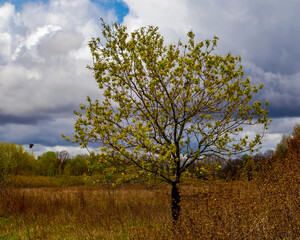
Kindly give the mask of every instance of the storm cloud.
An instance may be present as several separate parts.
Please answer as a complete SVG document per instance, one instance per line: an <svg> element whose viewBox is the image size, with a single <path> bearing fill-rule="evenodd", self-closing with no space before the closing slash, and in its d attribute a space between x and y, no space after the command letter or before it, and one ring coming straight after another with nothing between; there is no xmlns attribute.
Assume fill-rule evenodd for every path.
<svg viewBox="0 0 300 240"><path fill-rule="evenodd" d="M244 68L247 76L249 76L253 84L263 84L264 88L260 91L255 100L269 101L269 116L275 120L270 127L269 138L275 140L267 147L274 147L283 133L290 133L295 123L300 123L300 49L299 45L300 39L299 27L300 23L299 13L300 7L300 2L292 0L283 1L279 0L268 0L264 1L256 0L251 1L241 0L188 0L184 1L178 0L149 0L145 5L143 1L133 0L124 0L130 9L129 14L124 18L124 22L131 30L146 25L154 25L159 26L161 33L166 37L167 41L175 43L180 39L184 41L186 33L192 29L196 34L196 39L200 41L218 36L219 40L216 53L225 55L229 51L236 55L242 56ZM284 122L286 126L274 131L274 127L280 122Z"/></svg>

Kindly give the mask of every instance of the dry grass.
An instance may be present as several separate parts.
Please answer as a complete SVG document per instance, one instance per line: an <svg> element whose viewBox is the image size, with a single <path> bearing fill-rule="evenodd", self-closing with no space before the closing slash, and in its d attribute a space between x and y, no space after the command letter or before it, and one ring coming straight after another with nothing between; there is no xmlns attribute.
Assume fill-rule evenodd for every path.
<svg viewBox="0 0 300 240"><path fill-rule="evenodd" d="M185 192L186 200L183 205L183 214L181 224L180 233L177 239L300 239L300 226L299 195L296 196L279 185L275 184L271 185L269 184L242 182L233 182L229 183L210 183L197 187L190 188Z"/></svg>
<svg viewBox="0 0 300 240"><path fill-rule="evenodd" d="M120 189L108 189L97 187L41 188L33 189L8 189L2 193L0 208L0 236L4 239L173 239L172 225L170 220L169 189L165 188L153 190L127 186ZM176 234L176 239L297 239L300 234L300 225L299 198L279 185L262 184L245 182L199 182L191 186L184 186L182 192L183 198L181 222Z"/></svg>
<svg viewBox="0 0 300 240"><path fill-rule="evenodd" d="M126 188L118 189L106 189L102 187L86 187L17 189L11 188L2 192L0 207L0 236L3 239L110 239L126 239L132 229L144 228L147 229L157 229L163 228L163 222L168 222L169 211L168 202L169 198L165 190L150 190L127 186ZM159 232L164 232L163 229Z"/></svg>
<svg viewBox="0 0 300 240"><path fill-rule="evenodd" d="M69 176L65 175L52 177L50 176L34 176L12 175L10 176L9 177L9 185L16 187L20 187L24 188L28 187L32 188L49 187L61 187L72 186L85 185L86 183L83 178L84 177L76 176Z"/></svg>
<svg viewBox="0 0 300 240"><path fill-rule="evenodd" d="M295 240L300 239L300 211L299 182L300 178L299 155L294 155L287 161L283 163L274 163L271 170L267 169L263 177L251 182L243 181L226 182L222 181L197 181L188 185L182 186L182 214L176 230L174 230L170 217L170 188L147 189L140 186L126 186L116 189L108 189L104 187L91 187L83 186L59 188L8 188L0 193L0 239L120 239L243 239L280 239Z"/></svg>

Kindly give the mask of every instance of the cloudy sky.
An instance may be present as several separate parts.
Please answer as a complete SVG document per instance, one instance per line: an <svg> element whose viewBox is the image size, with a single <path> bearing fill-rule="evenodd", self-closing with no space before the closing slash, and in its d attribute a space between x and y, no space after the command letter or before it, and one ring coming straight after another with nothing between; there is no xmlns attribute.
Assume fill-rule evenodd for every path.
<svg viewBox="0 0 300 240"><path fill-rule="evenodd" d="M199 41L216 36L220 38L217 51L223 54L230 51L235 55L241 55L246 72L254 84L264 83L265 88L260 92L259 99L270 101L270 117L274 119L265 138L262 151L274 148L284 133L291 133L294 125L300 122L300 22L300 1L295 0L145 0L29 0L13 0L9 1L0 1L0 141L12 142L23 145L27 149L30 142L35 144L34 151L37 155L50 150L56 151L67 150L73 155L81 151L77 145L67 143L60 137L61 132L72 136L74 120L73 110L78 109L79 103L85 103L86 95L101 99L101 93L98 89L90 71L86 69L86 65L91 63L91 56L87 45L89 40L100 35L100 16L108 23L118 22L127 25L129 30L149 25L159 26L161 33L169 43L176 43L179 38L183 39L188 31L192 29Z"/></svg>

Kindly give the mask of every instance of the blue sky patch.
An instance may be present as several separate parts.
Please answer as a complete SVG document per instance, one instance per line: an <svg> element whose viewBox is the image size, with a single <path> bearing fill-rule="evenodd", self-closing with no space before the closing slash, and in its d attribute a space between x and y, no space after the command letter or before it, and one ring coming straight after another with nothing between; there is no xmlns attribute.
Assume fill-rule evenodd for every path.
<svg viewBox="0 0 300 240"><path fill-rule="evenodd" d="M114 9L118 18L118 23L122 22L124 17L128 14L129 10L127 6L123 1L119 0L90 0L93 2L99 5L99 7L103 8L106 10ZM19 10L21 9L23 4L27 2L43 2L45 3L49 1L50 0L14 0L6 1L0 0L0 5L4 4L5 2L9 2L14 5L15 5L17 10Z"/></svg>
<svg viewBox="0 0 300 240"><path fill-rule="evenodd" d="M122 22L124 17L128 14L129 10L127 6L123 1L119 0L92 0L92 2L94 2L98 4L103 8L106 10L113 9L115 9L118 19L119 24L121 22Z"/></svg>

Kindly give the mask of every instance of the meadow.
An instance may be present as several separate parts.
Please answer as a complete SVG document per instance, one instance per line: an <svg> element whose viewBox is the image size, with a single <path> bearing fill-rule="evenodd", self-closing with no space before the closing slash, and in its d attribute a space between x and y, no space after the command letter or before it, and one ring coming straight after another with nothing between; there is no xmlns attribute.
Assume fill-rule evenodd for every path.
<svg viewBox="0 0 300 240"><path fill-rule="evenodd" d="M170 188L164 185L154 186L127 185L117 188L110 188L102 186L37 187L10 187L1 191L0 214L0 239L156 239L300 239L299 183L297 178L293 177L282 181L267 182L255 181L194 181L182 186L182 214L176 230L172 223L170 213Z"/></svg>

